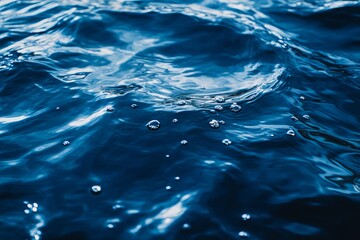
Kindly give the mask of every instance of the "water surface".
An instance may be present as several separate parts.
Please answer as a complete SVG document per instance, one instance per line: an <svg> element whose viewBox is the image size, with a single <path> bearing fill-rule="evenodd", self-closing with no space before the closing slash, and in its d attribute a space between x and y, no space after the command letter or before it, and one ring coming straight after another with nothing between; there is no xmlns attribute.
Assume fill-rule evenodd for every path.
<svg viewBox="0 0 360 240"><path fill-rule="evenodd" d="M302 1L264 0L146 1L26 0L20 1L0 0L0 239L70 240L79 239L189 240L242 239L359 239L357 227L360 210L360 94L360 47L360 6L358 1L313 0ZM151 122L152 130L146 126L152 119L160 122Z"/></svg>

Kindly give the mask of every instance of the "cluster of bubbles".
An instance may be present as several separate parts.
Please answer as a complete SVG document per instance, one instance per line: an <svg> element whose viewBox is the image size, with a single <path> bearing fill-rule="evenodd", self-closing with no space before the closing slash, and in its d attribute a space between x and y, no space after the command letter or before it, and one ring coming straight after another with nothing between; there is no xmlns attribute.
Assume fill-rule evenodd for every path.
<svg viewBox="0 0 360 240"><path fill-rule="evenodd" d="M146 124L146 125L149 130L158 130L160 127L160 121L155 119L150 121ZM211 128L216 129L225 124L225 120L219 120L213 119L208 122L208 123ZM232 103L230 107L230 110L235 113L241 111L241 106L236 103ZM221 96L218 96L214 97L213 101L217 103L223 103L225 102L225 98ZM213 109L210 110L211 114L217 112L214 110L221 111L223 110L223 107L220 105L215 105L215 110ZM178 100L175 104L182 106L182 105L186 105L188 103L184 100ZM230 145L232 142L228 139L224 139L223 138L222 143L226 145ZM183 145L185 145L188 143L187 140L182 140L180 143ZM178 118L177 120L176 118L171 121L174 123L178 123ZM171 189L166 189L169 190Z"/></svg>
<svg viewBox="0 0 360 240"><path fill-rule="evenodd" d="M209 122L210 127L214 128L215 129L219 128L220 126L219 122L217 120L213 119L210 121Z"/></svg>
<svg viewBox="0 0 360 240"><path fill-rule="evenodd" d="M245 214L241 214L243 215L241 216L244 221L246 221L250 219L251 218L250 214L244 213Z"/></svg>
<svg viewBox="0 0 360 240"><path fill-rule="evenodd" d="M294 130L292 129L290 129L285 133L290 136L295 136L296 134ZM306 114L305 114L300 117L304 120L302 121L308 121L310 120L310 116ZM299 120L299 117L297 116L292 115L290 119L295 122ZM299 99L301 101L305 101L305 97L304 96L300 96Z"/></svg>
<svg viewBox="0 0 360 240"><path fill-rule="evenodd" d="M250 234L248 232L244 231L240 231L238 234L239 237L242 238L249 238L250 236ZM250 214L246 213L242 214L241 216L244 221L247 221L251 218Z"/></svg>
<svg viewBox="0 0 360 240"><path fill-rule="evenodd" d="M25 214L30 214L31 212L35 212L34 213L38 211L38 207L39 207L37 203L35 202L36 203L31 203L27 201L22 202L25 204L27 208L24 210Z"/></svg>
<svg viewBox="0 0 360 240"><path fill-rule="evenodd" d="M18 63L27 60L29 60L31 57L28 55L21 54L17 52L13 51L13 52L4 53L1 57L0 55L0 70L3 69L10 68L14 66L14 63Z"/></svg>

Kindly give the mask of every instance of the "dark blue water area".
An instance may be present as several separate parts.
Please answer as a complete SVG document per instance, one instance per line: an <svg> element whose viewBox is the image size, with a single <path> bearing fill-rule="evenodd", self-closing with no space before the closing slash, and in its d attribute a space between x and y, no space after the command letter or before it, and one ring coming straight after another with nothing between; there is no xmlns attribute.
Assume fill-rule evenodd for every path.
<svg viewBox="0 0 360 240"><path fill-rule="evenodd" d="M112 0L44 0L0 0L0 240L114 240L146 240L327 239L360 240L358 228L360 208L360 1L311 0L301 1L269 0L140 1Z"/></svg>

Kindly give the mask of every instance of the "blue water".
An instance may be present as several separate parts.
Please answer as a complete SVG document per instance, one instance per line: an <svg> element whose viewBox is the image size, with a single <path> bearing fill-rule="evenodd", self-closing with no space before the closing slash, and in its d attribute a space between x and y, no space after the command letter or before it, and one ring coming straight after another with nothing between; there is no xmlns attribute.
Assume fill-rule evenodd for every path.
<svg viewBox="0 0 360 240"><path fill-rule="evenodd" d="M308 0L304 1L266 0L144 1L102 0L94 1L80 0L0 0L0 240L88 240L147 240L318 239L360 240L358 229L360 210L360 1Z"/></svg>

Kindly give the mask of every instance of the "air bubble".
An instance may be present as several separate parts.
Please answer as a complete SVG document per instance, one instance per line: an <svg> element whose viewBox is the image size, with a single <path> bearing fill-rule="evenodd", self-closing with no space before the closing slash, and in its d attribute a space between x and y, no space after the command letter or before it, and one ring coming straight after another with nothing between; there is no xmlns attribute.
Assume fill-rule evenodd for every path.
<svg viewBox="0 0 360 240"><path fill-rule="evenodd" d="M181 143L182 145L186 145L188 143L187 140L182 140Z"/></svg>
<svg viewBox="0 0 360 240"><path fill-rule="evenodd" d="M224 120L220 120L219 123L223 125L225 124L225 121Z"/></svg>
<svg viewBox="0 0 360 240"><path fill-rule="evenodd" d="M151 120L151 121L146 124L146 126L149 128L147 129L154 130L158 130L160 127L160 122L157 120Z"/></svg>
<svg viewBox="0 0 360 240"><path fill-rule="evenodd" d="M214 128L215 129L219 128L220 126L218 121L214 119L210 121L209 122L210 127Z"/></svg>
<svg viewBox="0 0 360 240"><path fill-rule="evenodd" d="M240 231L238 234L238 236L242 238L246 238L250 236L249 235L248 233L244 231Z"/></svg>
<svg viewBox="0 0 360 240"><path fill-rule="evenodd" d="M56 110L60 110L60 107L56 107Z"/></svg>
<svg viewBox="0 0 360 240"><path fill-rule="evenodd" d="M223 110L223 107L220 105L216 105L214 108L216 109L214 110L221 111Z"/></svg>
<svg viewBox="0 0 360 240"><path fill-rule="evenodd" d="M70 144L70 142L68 141L64 141L63 144L65 146L69 146Z"/></svg>
<svg viewBox="0 0 360 240"><path fill-rule="evenodd" d="M106 109L106 111L111 112L115 111L113 110L115 109L111 106L108 106Z"/></svg>
<svg viewBox="0 0 360 240"><path fill-rule="evenodd" d="M221 103L225 102L225 98L221 96L217 96L214 98L215 102Z"/></svg>
<svg viewBox="0 0 360 240"><path fill-rule="evenodd" d="M165 155L166 158L169 158L171 156L169 155Z"/></svg>
<svg viewBox="0 0 360 240"><path fill-rule="evenodd" d="M303 101L305 100L305 97L304 96L300 96L299 99Z"/></svg>
<svg viewBox="0 0 360 240"><path fill-rule="evenodd" d="M250 219L251 218L250 214L245 214L247 213L243 214L242 215L242 219L245 221Z"/></svg>
<svg viewBox="0 0 360 240"><path fill-rule="evenodd" d="M122 209L125 207L123 205L117 204L113 206L114 211L115 210L118 209Z"/></svg>
<svg viewBox="0 0 360 240"><path fill-rule="evenodd" d="M211 109L210 112L211 113L213 114L217 112L213 109Z"/></svg>
<svg viewBox="0 0 360 240"><path fill-rule="evenodd" d="M177 123L178 122L178 118L177 120L176 118L172 120L173 123Z"/></svg>
<svg viewBox="0 0 360 240"><path fill-rule="evenodd" d="M182 227L184 230L187 230L191 228L191 225L187 223L184 223Z"/></svg>
<svg viewBox="0 0 360 240"><path fill-rule="evenodd" d="M133 108L133 109L138 107L137 104L131 104L131 108Z"/></svg>
<svg viewBox="0 0 360 240"><path fill-rule="evenodd" d="M242 109L241 106L237 105L239 104L234 103L230 106L230 110L233 112L238 112Z"/></svg>
<svg viewBox="0 0 360 240"><path fill-rule="evenodd" d="M310 120L310 116L308 115L304 115L301 117L305 120Z"/></svg>
<svg viewBox="0 0 360 240"><path fill-rule="evenodd" d="M95 185L91 187L91 192L94 194L100 194L102 190L101 187L102 186L96 185Z"/></svg>
<svg viewBox="0 0 360 240"><path fill-rule="evenodd" d="M230 145L232 143L229 139L225 139L221 141L223 142L222 143L226 145Z"/></svg>
<svg viewBox="0 0 360 240"><path fill-rule="evenodd" d="M181 180L180 179L179 175L178 177L177 175L174 179L177 181Z"/></svg>
<svg viewBox="0 0 360 240"><path fill-rule="evenodd" d="M187 104L188 103L184 100L180 100L175 103L179 106L183 106Z"/></svg>
<svg viewBox="0 0 360 240"><path fill-rule="evenodd" d="M295 136L295 131L290 129L291 130L288 130L286 134L290 136Z"/></svg>
<svg viewBox="0 0 360 240"><path fill-rule="evenodd" d="M297 121L299 119L297 117L293 116L291 116L291 120L293 121Z"/></svg>
<svg viewBox="0 0 360 240"><path fill-rule="evenodd" d="M165 190L166 189L168 191L169 191L173 188L170 186L166 186Z"/></svg>

